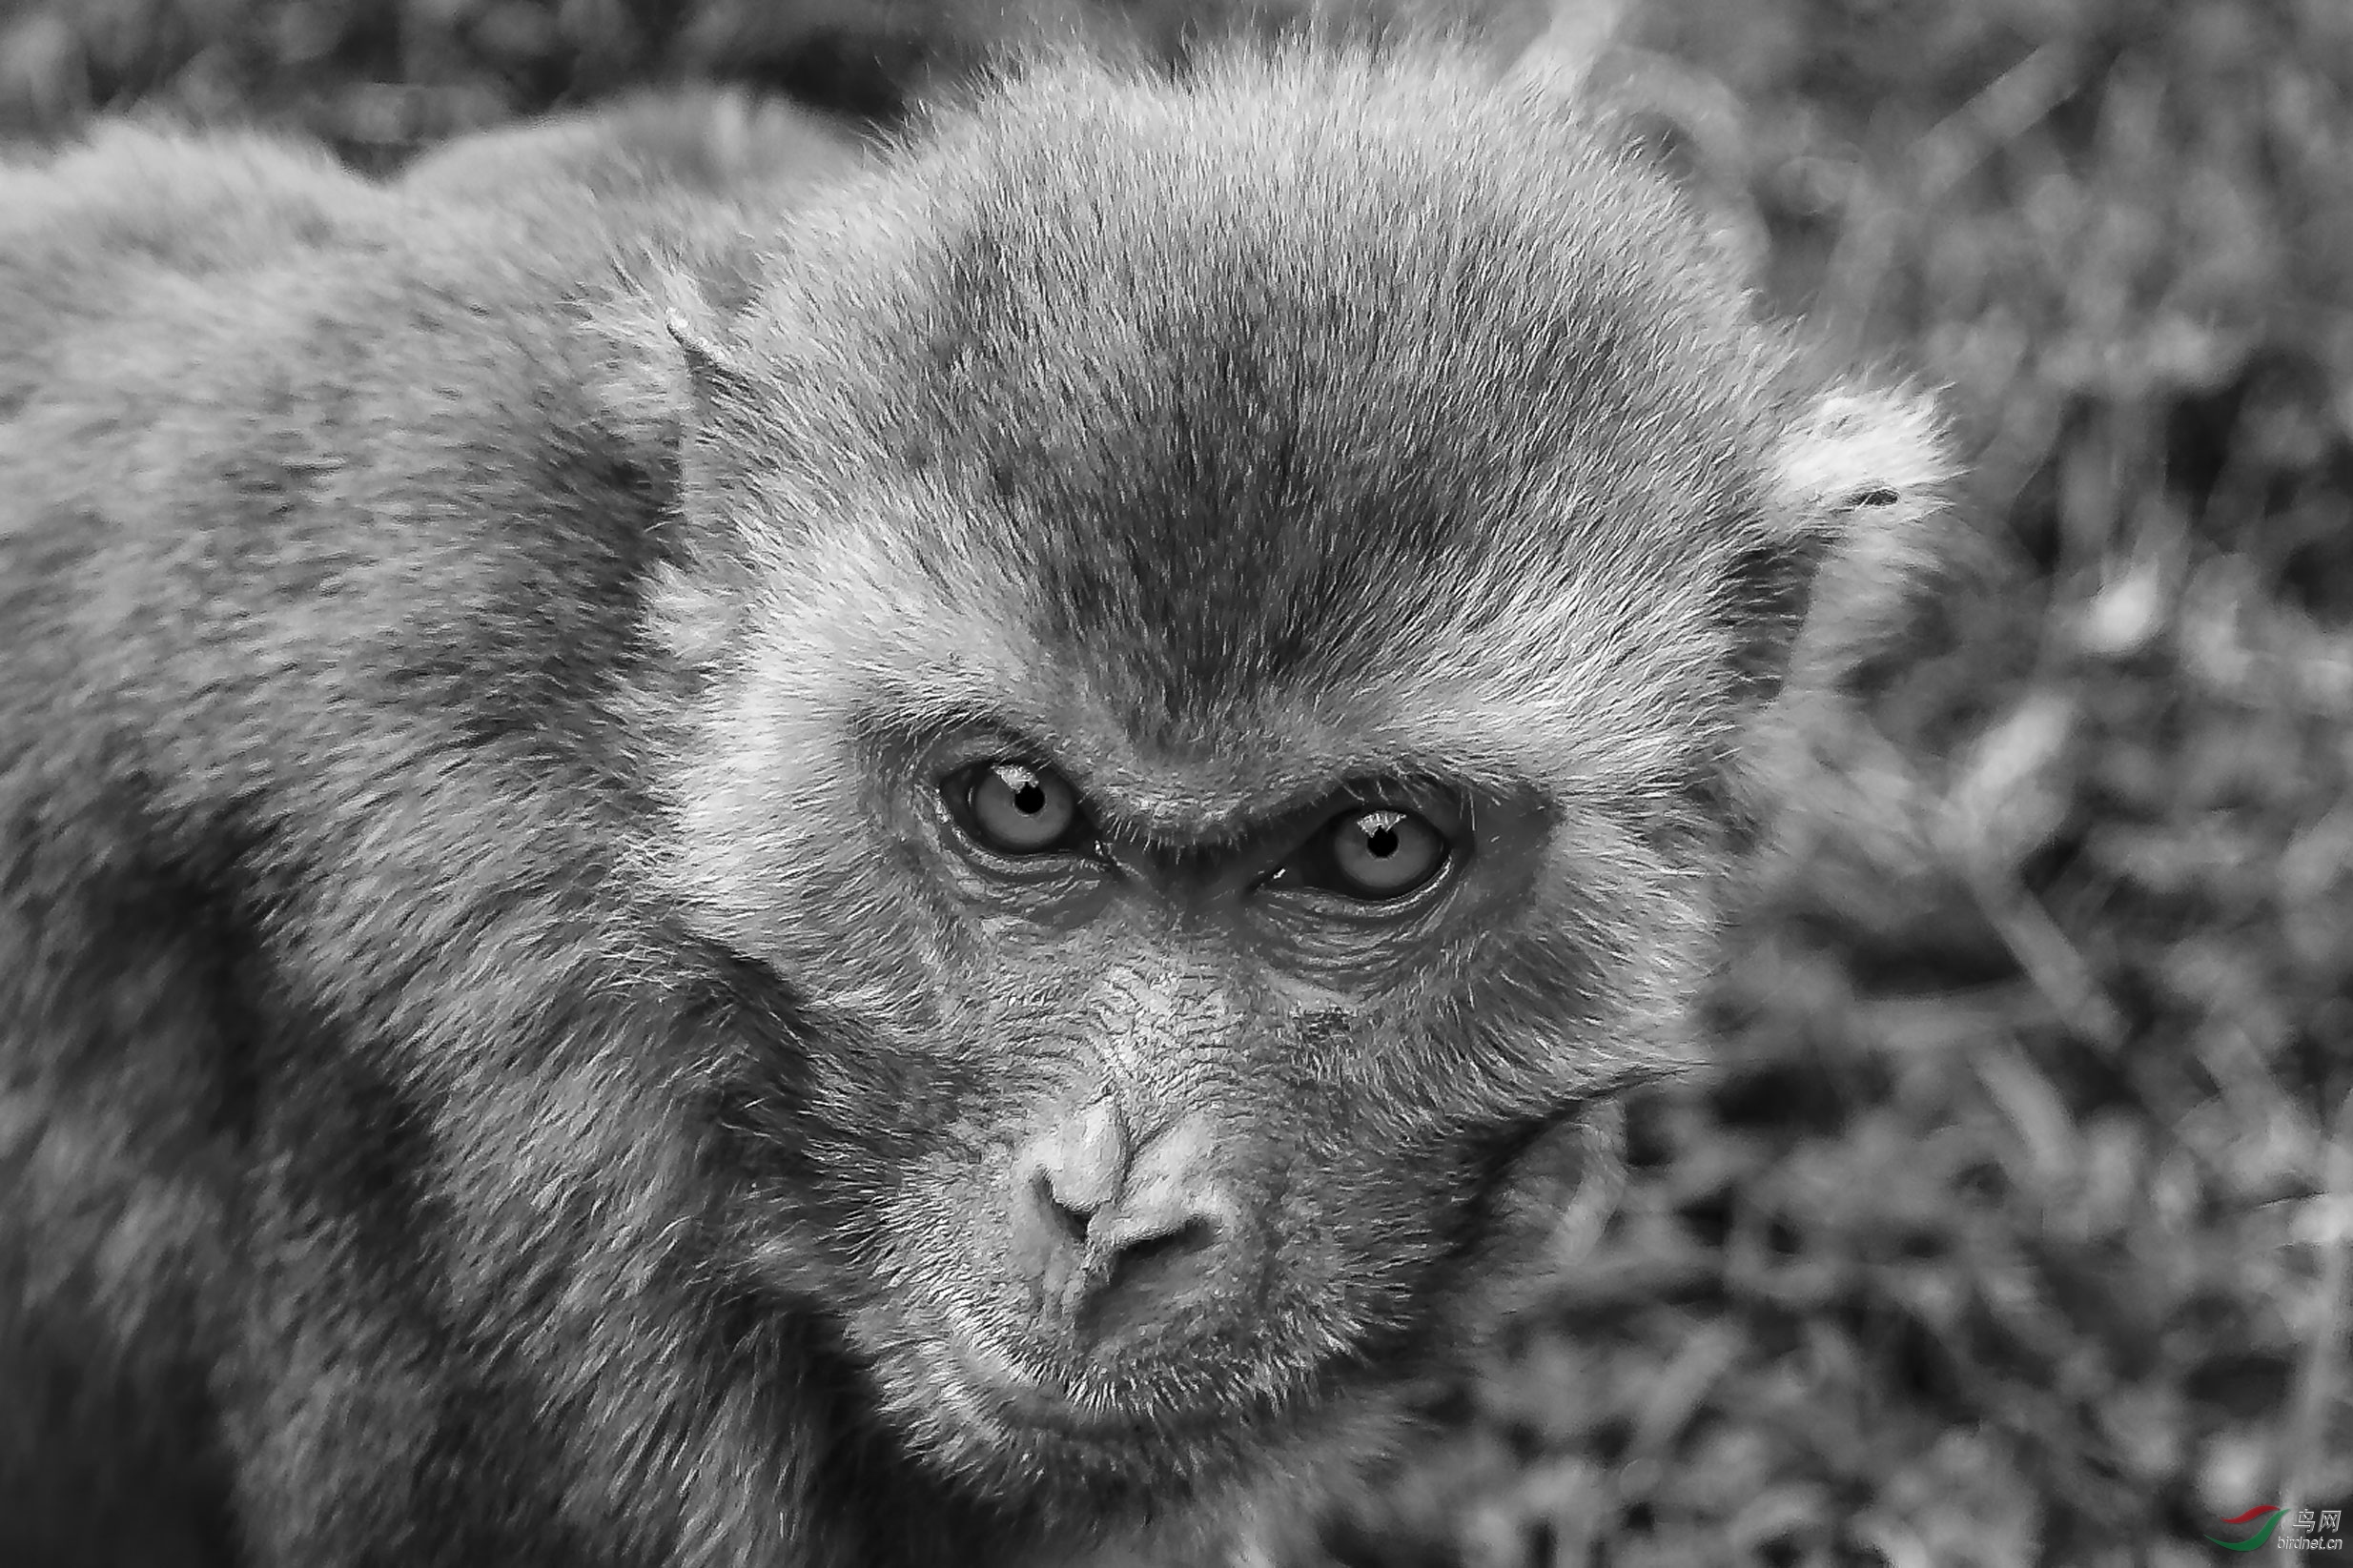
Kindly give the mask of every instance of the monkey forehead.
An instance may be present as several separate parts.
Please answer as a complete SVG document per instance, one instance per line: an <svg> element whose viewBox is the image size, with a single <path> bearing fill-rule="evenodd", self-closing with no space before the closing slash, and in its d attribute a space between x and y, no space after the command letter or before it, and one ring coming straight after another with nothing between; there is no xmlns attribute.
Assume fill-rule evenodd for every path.
<svg viewBox="0 0 2353 1568"><path fill-rule="evenodd" d="M967 555L942 574L938 558L909 548L905 519L925 502L902 496L879 516L834 520L770 563L741 701L729 704L727 756L761 761L744 772L766 778L796 771L795 758L825 754L827 734L856 734L904 759L923 755L944 738L994 735L1070 775L1102 820L1160 839L1224 839L1255 823L1327 797L1340 783L1383 778L1468 788L1475 800L1538 800L1606 812L1679 790L1727 716L1706 659L1693 659L1690 624L1707 611L1693 597L1664 591L1603 604L1535 591L1493 636L1431 633L1425 648L1315 682L1275 680L1220 704L1199 700L1139 711L1135 672L1116 648L1042 640L1025 609L1034 590L1001 561Z"/></svg>
<svg viewBox="0 0 2353 1568"><path fill-rule="evenodd" d="M1484 80L1466 64L1236 56L1182 82L1054 70L1022 84L860 200L901 220L815 224L804 296L782 315L868 378L849 396L805 401L802 449L885 454L953 501L928 514L938 591L952 600L962 562L1002 561L1020 593L1004 610L1055 666L1081 667L1120 730L1147 747L1185 751L1235 734L1238 713L1280 708L1307 734L1369 711L1421 711L1489 736L1540 715L1553 743L1571 725L1598 751L1691 729L1722 643L1714 590L1762 498L1762 452L1783 403L1784 347L1752 321L1737 279L1670 194L1546 98Z"/></svg>

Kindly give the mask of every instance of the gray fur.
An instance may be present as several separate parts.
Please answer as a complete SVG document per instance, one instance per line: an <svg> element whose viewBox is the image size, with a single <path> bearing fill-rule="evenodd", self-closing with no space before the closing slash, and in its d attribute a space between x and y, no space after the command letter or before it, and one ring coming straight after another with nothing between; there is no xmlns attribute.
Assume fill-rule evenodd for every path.
<svg viewBox="0 0 2353 1568"><path fill-rule="evenodd" d="M1606 1160L1590 1108L1690 1052L1684 1018L1734 851L1737 748L1801 645L1827 667L1843 634L1801 629L1814 573L1840 591L1813 626L1875 621L1946 471L1930 420L1908 399L1811 383L1672 195L1549 93L1443 54L1234 53L1176 77L1040 66L879 162L812 142L825 192L657 114L591 129L461 148L389 188L270 145L113 131L49 164L0 169L0 1557L262 1563L1045 1563L1145 1539L1195 1556L1391 1440L1396 1390L1473 1344L1502 1300L1558 1264L1551 1215ZM1357 779L1445 780L1498 846L1454 905L1377 935L1299 938L1294 967L1172 919L1039 938L944 870L921 813L930 757L980 734L1046 752L1135 843L1209 856ZM1261 1283L1100 1354L1045 1338L1009 1285L997 1197L1023 1130L1095 1090L1224 1127ZM952 1353L957 1334L1044 1369L1126 1429L1088 1438L995 1420Z"/></svg>

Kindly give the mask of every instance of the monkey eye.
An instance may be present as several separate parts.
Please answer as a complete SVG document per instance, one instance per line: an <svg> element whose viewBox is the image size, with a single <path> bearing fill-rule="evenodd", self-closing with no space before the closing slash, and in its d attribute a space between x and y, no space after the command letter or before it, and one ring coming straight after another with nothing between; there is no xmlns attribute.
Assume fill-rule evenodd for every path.
<svg viewBox="0 0 2353 1568"><path fill-rule="evenodd" d="M1067 847L1081 821L1076 796L1071 785L1054 771L1016 762L997 761L980 764L959 775L964 819L974 838L988 848L1008 855L1033 855Z"/></svg>
<svg viewBox="0 0 2353 1568"><path fill-rule="evenodd" d="M1401 898L1429 883L1444 866L1450 847L1447 839L1419 815L1391 807L1352 810L1333 820L1323 831L1327 887L1353 897L1376 901Z"/></svg>

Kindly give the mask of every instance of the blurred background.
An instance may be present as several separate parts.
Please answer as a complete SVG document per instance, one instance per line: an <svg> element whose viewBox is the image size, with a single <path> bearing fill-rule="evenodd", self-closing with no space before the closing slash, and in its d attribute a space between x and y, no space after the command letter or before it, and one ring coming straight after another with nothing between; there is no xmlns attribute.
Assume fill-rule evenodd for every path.
<svg viewBox="0 0 2353 1568"><path fill-rule="evenodd" d="M1711 1003L1717 1067L1634 1107L1632 1189L1590 1264L1522 1324L1476 1380L1428 1394L1436 1436L1388 1482L1290 1550L1285 1568L1529 1568L1838 1564L2172 1568L2223 1560L2204 1537L2257 1505L2353 1511L2353 0L1634 0L1570 10L1570 29L1625 10L1596 76L1753 262L1771 305L1811 316L1832 347L1940 388L1972 462L1957 564L1929 596L1922 632L1878 659L1845 699L1813 703L1772 764L1791 797ZM1176 51L1190 31L1282 5L1090 0L0 0L0 136L57 140L97 113L133 112L289 126L376 170L456 132L666 81L728 79L884 126L1009 38L1081 29ZM1505 41L1543 28L1540 0L1459 6Z"/></svg>

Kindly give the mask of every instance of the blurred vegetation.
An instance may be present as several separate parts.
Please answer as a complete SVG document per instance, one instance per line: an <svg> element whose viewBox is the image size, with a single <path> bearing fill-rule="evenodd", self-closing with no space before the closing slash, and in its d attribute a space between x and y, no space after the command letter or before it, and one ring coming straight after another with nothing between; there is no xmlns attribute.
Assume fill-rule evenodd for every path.
<svg viewBox="0 0 2353 1568"><path fill-rule="evenodd" d="M1846 1564L2173 1568L2215 1560L2201 1534L2257 1503L2353 1508L2353 22L2346 0L1649 0L1602 71L1757 264L1776 305L1811 313L1831 343L1941 385L1974 466L1964 513L1974 559L1932 599L1930 634L1883 659L1851 701L1816 703L1776 764L1793 799L1714 1000L1722 1069L1636 1106L1632 1189L1592 1263L1523 1325L1488 1376L1432 1397L1441 1437L1305 1558L1369 1568ZM375 165L453 131L645 82L724 75L879 117L1013 29L1095 15L1011 0L22 0L0 13L0 131L55 135L95 112L139 106L300 125ZM1127 0L1120 20L1171 38L1205 7Z"/></svg>

